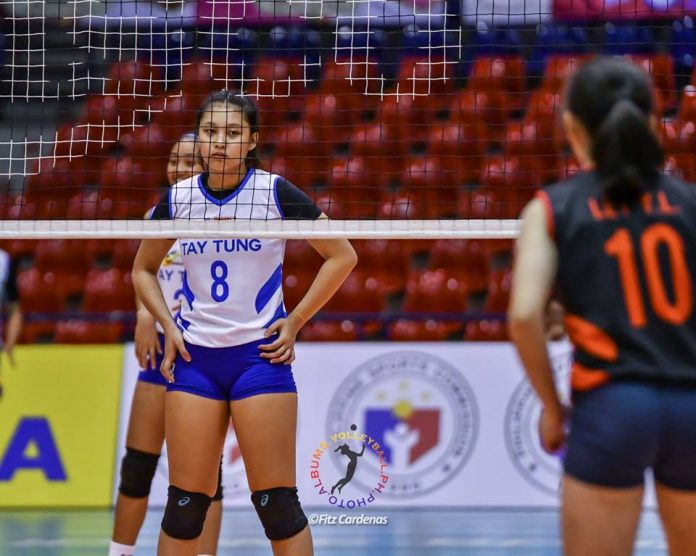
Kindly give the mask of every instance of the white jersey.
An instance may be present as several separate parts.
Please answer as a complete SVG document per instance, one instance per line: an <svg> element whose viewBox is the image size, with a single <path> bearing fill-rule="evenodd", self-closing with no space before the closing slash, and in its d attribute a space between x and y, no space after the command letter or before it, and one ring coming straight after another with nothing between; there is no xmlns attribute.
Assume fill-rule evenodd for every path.
<svg viewBox="0 0 696 556"><path fill-rule="evenodd" d="M163 261L158 272L158 281L166 303L175 319L178 312L178 306L182 300L184 278L185 274L185 270L180 250L179 241L175 242ZM156 321L156 328L159 333L164 333L161 325Z"/></svg>
<svg viewBox="0 0 696 556"><path fill-rule="evenodd" d="M224 239L180 240L180 249L185 271L182 289L182 306L176 321L188 343L206 347L225 347L245 344L262 339L268 326L280 317L285 316L282 287L282 266L286 241L280 239L253 239ZM321 212L306 195L282 178L261 170L250 170L238 187L221 199L215 197L221 195L206 188L206 174L195 176L175 184L153 213L153 218L198 219L247 219L268 220L287 218L318 218Z"/></svg>

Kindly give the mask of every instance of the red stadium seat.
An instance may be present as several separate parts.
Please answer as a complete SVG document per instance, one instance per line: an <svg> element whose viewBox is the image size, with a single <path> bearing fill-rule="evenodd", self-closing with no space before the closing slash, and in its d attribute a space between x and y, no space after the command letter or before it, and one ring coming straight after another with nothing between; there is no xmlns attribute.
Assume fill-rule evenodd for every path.
<svg viewBox="0 0 696 556"><path fill-rule="evenodd" d="M503 218L516 218L529 200L533 197L540 183L540 173L538 165L534 160L527 160L516 157L491 156L485 160L482 169L481 186L493 192L500 203Z"/></svg>
<svg viewBox="0 0 696 556"><path fill-rule="evenodd" d="M343 207L344 215L348 218L374 218L376 214L382 195L381 189L372 183L366 162L362 158L355 157L351 158L336 158L330 172L329 183L331 187L331 195Z"/></svg>
<svg viewBox="0 0 696 556"><path fill-rule="evenodd" d="M82 123L87 123L95 125L114 125L118 124L118 120L119 112L117 99L111 95L89 95L85 101L82 114L79 121Z"/></svg>
<svg viewBox="0 0 696 556"><path fill-rule="evenodd" d="M482 190L465 191L460 193L457 204L457 217L464 219L480 219L491 218L498 219L502 218L503 212L502 204L497 200L495 194L489 190L482 189Z"/></svg>
<svg viewBox="0 0 696 556"><path fill-rule="evenodd" d="M361 157L366 161L369 172L370 183L377 187L386 187L389 183L397 178L404 164L405 158L408 152L408 143L403 140L395 129L380 123L360 125L353 130L349 139L350 155Z"/></svg>
<svg viewBox="0 0 696 556"><path fill-rule="evenodd" d="M501 92L482 92L465 89L456 94L451 102L449 121L453 123L467 124L471 125L478 124L476 129L478 138L486 144L490 141L501 141L504 131L504 126L512 108L508 96Z"/></svg>
<svg viewBox="0 0 696 556"><path fill-rule="evenodd" d="M57 129L53 155L57 157L103 156L113 149L119 137L119 132L116 126L97 124L78 124L72 125L64 125Z"/></svg>
<svg viewBox="0 0 696 556"><path fill-rule="evenodd" d="M336 321L328 320L324 322L322 329L325 334L330 333L337 337L343 337L348 331L355 332L356 336L374 336L381 328L378 314L385 310L386 300L380 289L380 285L376 279L359 272L353 272L344 282L336 293L322 310L321 315L329 315L333 313L348 313L342 321ZM365 321L352 319L350 313L372 314L372 319ZM354 326L347 326L345 321L352 322Z"/></svg>
<svg viewBox="0 0 696 556"><path fill-rule="evenodd" d="M469 322L467 322L463 339L469 341L493 341L504 342L509 341L506 325L504 321L497 319L483 319Z"/></svg>
<svg viewBox="0 0 696 556"><path fill-rule="evenodd" d="M693 182L696 178L696 156L692 153L682 153L678 154L667 154L663 170L667 174L678 177L687 181Z"/></svg>
<svg viewBox="0 0 696 556"><path fill-rule="evenodd" d="M319 93L305 96L304 120L316 133L320 141L330 149L334 145L348 142L350 134L354 121L359 121L352 112L340 106L340 102L336 95Z"/></svg>
<svg viewBox="0 0 696 556"><path fill-rule="evenodd" d="M288 312L292 311L302 299L311 285L317 273L301 268L284 269L283 276L283 294L285 307Z"/></svg>
<svg viewBox="0 0 696 556"><path fill-rule="evenodd" d="M320 137L312 127L304 123L286 127L276 132L273 139L276 145L275 154L285 160L287 165L287 178L297 184L302 184L308 186L315 183L324 183L326 179L327 168L331 161L331 153L330 144L322 143Z"/></svg>
<svg viewBox="0 0 696 556"><path fill-rule="evenodd" d="M560 93L545 89L540 89L532 92L529 100L524 118L524 122L529 123L536 123L538 127L537 134L547 137L554 137L558 129L559 116L563 106L563 99Z"/></svg>
<svg viewBox="0 0 696 556"><path fill-rule="evenodd" d="M56 287L63 296L79 294L83 291L85 283L85 277L91 261L85 249L84 240L42 240L36 247L34 258L34 265L36 269L45 272L52 272L56 279Z"/></svg>
<svg viewBox="0 0 696 556"><path fill-rule="evenodd" d="M286 244L284 266L284 272L288 273L307 272L315 274L323 263L323 259L311 245L306 240L288 240Z"/></svg>
<svg viewBox="0 0 696 556"><path fill-rule="evenodd" d="M436 159L426 156L422 157L414 157L409 160L400 178L401 191L414 195L416 203L424 205L427 218L436 218L452 216L456 213L456 204L459 184L456 180L454 173L445 171L445 167L440 165Z"/></svg>
<svg viewBox="0 0 696 556"><path fill-rule="evenodd" d="M154 122L151 124L137 128L132 132L121 136L119 142L126 150L129 155L136 157L149 157L158 158L162 165L165 166L174 142L178 139L178 133L172 135L172 129Z"/></svg>
<svg viewBox="0 0 696 556"><path fill-rule="evenodd" d="M399 65L397 80L400 94L413 95L447 94L452 92L455 87L454 74L455 64L451 61L426 55L403 56Z"/></svg>
<svg viewBox="0 0 696 556"><path fill-rule="evenodd" d="M696 121L696 85L689 85L684 88L678 113L678 118L683 121Z"/></svg>
<svg viewBox="0 0 696 556"><path fill-rule="evenodd" d="M455 88L454 72L455 68L453 62L426 56L405 56L400 60L396 91L401 99L410 98L414 112L415 112L413 122L423 122L436 117L438 113L447 109L450 96Z"/></svg>
<svg viewBox="0 0 696 556"><path fill-rule="evenodd" d="M71 197L80 192L82 188L86 183L83 163L81 158L70 160L66 158L44 158L40 161L36 174L27 176L25 198L27 202L39 203L48 200L60 200L67 201Z"/></svg>
<svg viewBox="0 0 696 556"><path fill-rule="evenodd" d="M199 99L193 95L189 95L179 92L161 98L157 106L158 111L153 117L152 121L159 124L165 131L167 137L176 139L181 135L186 132L196 129L196 115L201 103Z"/></svg>
<svg viewBox="0 0 696 556"><path fill-rule="evenodd" d="M660 134L665 150L670 153L690 153L694 152L694 146L696 139L696 120L688 120L662 119L660 129Z"/></svg>
<svg viewBox="0 0 696 556"><path fill-rule="evenodd" d="M302 329L299 335L300 341L315 342L352 342L360 339L357 323L347 319L340 322L319 321L307 323Z"/></svg>
<svg viewBox="0 0 696 556"><path fill-rule="evenodd" d="M556 180L558 159L561 151L561 145L554 130L549 134L549 128L535 121L517 121L508 123L503 144L503 151L506 156L515 156L532 158L538 162L539 176L542 182L550 182Z"/></svg>
<svg viewBox="0 0 696 556"><path fill-rule="evenodd" d="M456 320L456 315L465 311L467 304L466 300L467 294L466 288L462 283L442 269L415 272L408 280L403 310L410 313L422 312L425 316L422 320L411 317L403 319L389 327L389 337L396 340L409 339L416 339L422 335L424 339L444 339L458 333L462 330L462 323ZM455 320L437 319L436 313L446 314L454 316ZM437 322L435 326L426 324L429 319ZM439 338L431 338L431 333L435 333ZM410 338L406 338L406 331L410 332Z"/></svg>
<svg viewBox="0 0 696 556"><path fill-rule="evenodd" d="M123 326L119 323L107 323L86 321L71 319L70 320L57 322L54 339L54 343L75 344L97 344L116 343L120 341L123 331Z"/></svg>
<svg viewBox="0 0 696 556"><path fill-rule="evenodd" d="M117 269L108 270L92 270L87 277L82 307L84 311L93 312L129 312L135 309L134 293L130 278L130 273L124 273Z"/></svg>
<svg viewBox="0 0 696 556"><path fill-rule="evenodd" d="M512 277L512 273L511 269L500 269L491 273L486 299L484 305L484 309L489 312L496 312L503 313L507 311L509 300Z"/></svg>
<svg viewBox="0 0 696 556"><path fill-rule="evenodd" d="M22 195L17 195L15 196L10 196L7 200L6 211L5 218L9 220L17 220L36 219L36 203L27 199Z"/></svg>
<svg viewBox="0 0 696 556"><path fill-rule="evenodd" d="M102 166L101 188L99 194L99 200L109 199L114 202L112 218L142 217L150 207L150 199L159 186L166 184L165 167L163 160L135 159L129 156L125 156L119 159L107 159Z"/></svg>
<svg viewBox="0 0 696 556"><path fill-rule="evenodd" d="M24 312L29 313L57 313L65 310L65 300L61 292L57 286L57 282L55 273L50 271L43 271L36 268L32 268L18 274L17 279L21 305Z"/></svg>
<svg viewBox="0 0 696 556"><path fill-rule="evenodd" d="M452 335L447 323L429 318L422 321L417 321L405 319L397 319L389 328L389 336L392 341L401 341L408 342L423 341L438 342L446 340Z"/></svg>
<svg viewBox="0 0 696 556"><path fill-rule="evenodd" d="M658 93L657 104L663 108L672 108L676 103L676 82L674 68L674 61L671 55L666 53L661 54L643 55L629 55L629 59L641 67L651 76ZM656 113L661 114L662 110L656 111Z"/></svg>
<svg viewBox="0 0 696 556"><path fill-rule="evenodd" d="M183 64L181 73L180 84L181 89L187 93L202 99L211 92L224 88L224 82L215 83L214 74L219 75L221 65L212 63L207 60L194 59Z"/></svg>
<svg viewBox="0 0 696 556"><path fill-rule="evenodd" d="M581 167L578 161L572 155L561 159L558 163L558 180L564 180L572 176L581 171Z"/></svg>
<svg viewBox="0 0 696 556"><path fill-rule="evenodd" d="M351 57L322 60L322 73L319 88L320 95L335 95L338 105L338 109L352 116L351 119L358 119L362 112L376 107L382 87L378 63L375 59Z"/></svg>
<svg viewBox="0 0 696 556"><path fill-rule="evenodd" d="M464 283L468 292L479 292L487 289L490 269L489 253L482 241L459 239L437 240L432 248L428 262L428 268L434 270L441 268L447 271L448 276L453 276L459 281Z"/></svg>
<svg viewBox="0 0 696 556"><path fill-rule="evenodd" d="M302 99L299 95L303 93L306 81L301 59L285 58L262 57L256 60L251 79L245 83L246 93L255 97L260 109L267 121L286 121L290 113L300 111L302 106Z"/></svg>
<svg viewBox="0 0 696 556"><path fill-rule="evenodd" d="M439 105L429 107L428 97L415 97L407 95L390 95L380 100L377 112L376 119L386 130L386 134L395 141L400 141L403 145L400 150L408 150L412 144L422 143L426 141L428 125L434 117Z"/></svg>
<svg viewBox="0 0 696 556"><path fill-rule="evenodd" d="M475 59L469 75L466 88L471 91L499 94L503 92L507 98L510 108L515 111L521 107L526 85L525 70L525 63L523 58L519 56L499 56L497 57L480 57Z"/></svg>
<svg viewBox="0 0 696 556"><path fill-rule="evenodd" d="M141 61L131 60L113 63L110 68L106 80L105 93L126 99L132 99L135 107L142 108L148 104L151 97L160 94L164 91L164 80L161 69Z"/></svg>
<svg viewBox="0 0 696 556"><path fill-rule="evenodd" d="M38 243L37 241L31 240L20 240L8 240L2 242L2 249L6 250L15 259L27 258L32 256Z"/></svg>
<svg viewBox="0 0 696 556"><path fill-rule="evenodd" d="M409 260L408 253L405 249L404 241L398 240L387 240L377 239L375 240L359 240L352 242L358 256L357 271L364 275L375 279L380 290L384 294L389 295L397 293L404 289L409 268Z"/></svg>
<svg viewBox="0 0 696 556"><path fill-rule="evenodd" d="M543 76L542 89L553 92L560 92L569 76L575 72L588 58L587 56L568 54L551 55L547 58Z"/></svg>
<svg viewBox="0 0 696 556"><path fill-rule="evenodd" d="M454 183L461 184L477 181L480 175L481 159L486 149L485 140L482 136L482 126L476 125L456 123L450 123L443 125L437 122L429 131L427 143L427 154L450 174Z"/></svg>
<svg viewBox="0 0 696 556"><path fill-rule="evenodd" d="M421 199L416 198L414 194L401 191L397 191L392 193L385 193L378 208L378 217L381 219L396 219L400 220L419 219L424 219L427 208L423 203Z"/></svg>
<svg viewBox="0 0 696 556"><path fill-rule="evenodd" d="M52 321L33 321L31 322L25 322L22 327L20 342L26 344L47 343L53 340L56 324Z"/></svg>
<svg viewBox="0 0 696 556"><path fill-rule="evenodd" d="M134 259L140 245L140 240L126 239L116 240L113 244L112 258L111 263L114 268L129 272L132 268Z"/></svg>

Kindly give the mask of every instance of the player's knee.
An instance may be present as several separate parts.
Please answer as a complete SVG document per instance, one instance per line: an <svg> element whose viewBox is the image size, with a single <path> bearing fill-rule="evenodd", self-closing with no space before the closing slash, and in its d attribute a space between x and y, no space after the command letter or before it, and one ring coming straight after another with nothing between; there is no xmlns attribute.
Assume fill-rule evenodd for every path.
<svg viewBox="0 0 696 556"><path fill-rule="evenodd" d="M307 526L308 521L301 507L297 493L297 488L280 487L267 490L253 492L251 498L264 529L268 540L282 540L290 538L302 531Z"/></svg>
<svg viewBox="0 0 696 556"><path fill-rule="evenodd" d="M164 532L170 537L181 540L193 540L201 535L206 515L211 502L211 497L205 494L186 491L170 484L168 492L168 499L161 525Z"/></svg>
<svg viewBox="0 0 696 556"><path fill-rule="evenodd" d="M221 501L223 498L222 472L222 459L221 459L218 473L218 477L217 488L215 493L212 498L212 501Z"/></svg>
<svg viewBox="0 0 696 556"><path fill-rule="evenodd" d="M126 455L122 458L119 492L124 495L133 498L143 498L149 496L152 481L155 473L160 455L144 452L126 447Z"/></svg>

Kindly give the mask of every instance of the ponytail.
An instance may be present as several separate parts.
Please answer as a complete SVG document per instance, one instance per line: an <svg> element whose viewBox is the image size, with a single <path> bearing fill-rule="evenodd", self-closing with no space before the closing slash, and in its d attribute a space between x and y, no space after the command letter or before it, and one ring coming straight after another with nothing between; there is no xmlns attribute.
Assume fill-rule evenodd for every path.
<svg viewBox="0 0 696 556"><path fill-rule="evenodd" d="M649 120L654 111L653 87L649 76L636 65L624 59L611 57L598 57L582 65L570 78L566 90L566 107L581 123L589 135L592 145L591 155L608 201L615 206L632 204L638 201L644 191L654 187L664 160L663 150L649 124Z"/></svg>
<svg viewBox="0 0 696 556"><path fill-rule="evenodd" d="M652 186L664 159L664 153L654 133L649 129L647 117L634 102L624 99L615 103L598 129L593 141L593 157L598 172L602 179L602 184L606 199L615 206L635 203L646 189Z"/></svg>

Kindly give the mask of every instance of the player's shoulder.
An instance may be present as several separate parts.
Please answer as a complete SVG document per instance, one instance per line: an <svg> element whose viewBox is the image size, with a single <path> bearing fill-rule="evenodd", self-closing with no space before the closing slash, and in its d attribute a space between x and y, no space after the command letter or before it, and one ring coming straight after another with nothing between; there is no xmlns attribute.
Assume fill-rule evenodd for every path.
<svg viewBox="0 0 696 556"><path fill-rule="evenodd" d="M199 189L200 181L202 174L197 174L190 177L185 178L177 182L170 187L170 194L174 193L187 192L191 192L195 190Z"/></svg>

